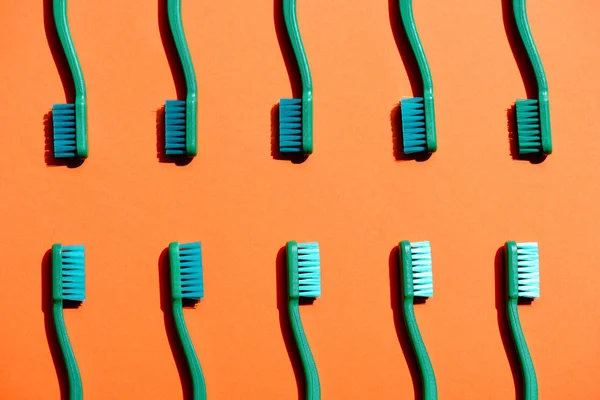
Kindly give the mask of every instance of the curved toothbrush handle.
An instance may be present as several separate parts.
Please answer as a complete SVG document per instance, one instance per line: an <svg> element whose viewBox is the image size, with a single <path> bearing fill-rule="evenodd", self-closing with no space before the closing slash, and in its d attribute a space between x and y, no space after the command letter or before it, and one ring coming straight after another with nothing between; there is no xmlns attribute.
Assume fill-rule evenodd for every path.
<svg viewBox="0 0 600 400"><path fill-rule="evenodd" d="M527 346L520 322L517 307L517 299L509 298L507 304L507 314L512 336L519 359L523 380L523 391L522 400L538 400L538 388L536 375L532 359Z"/></svg>
<svg viewBox="0 0 600 400"><path fill-rule="evenodd" d="M423 397L424 400L435 400L438 398L436 380L433 368L417 324L414 312L413 301L410 297L404 300L403 307L403 314L407 330L417 359L417 363L420 371L422 381Z"/></svg>
<svg viewBox="0 0 600 400"><path fill-rule="evenodd" d="M68 24L67 7L67 0L53 0L53 13L58 35L70 69L74 83L76 101L85 101L86 90L85 83L81 67L72 39Z"/></svg>
<svg viewBox="0 0 600 400"><path fill-rule="evenodd" d="M520 37L523 43L535 74L540 100L547 100L548 96L548 86L543 66L530 29L527 16L526 4L526 0L513 0L513 12Z"/></svg>
<svg viewBox="0 0 600 400"><path fill-rule="evenodd" d="M302 141L303 153L308 154L312 153L313 149L312 125L313 115L313 87L311 74L309 64L300 34L296 10L296 0L283 0L283 11L285 23L287 30L297 63L301 78L302 84Z"/></svg>
<svg viewBox="0 0 600 400"><path fill-rule="evenodd" d="M298 299L288 301L288 310L291 327L300 357L304 373L306 388L306 400L320 400L321 398L320 384L319 377L315 362L306 337L302 324L299 311Z"/></svg>
<svg viewBox="0 0 600 400"><path fill-rule="evenodd" d="M192 342L187 329L184 318L181 300L174 300L172 304L172 310L176 329L190 373L192 387L193 397L194 400L206 400L206 387L204 377Z"/></svg>
<svg viewBox="0 0 600 400"><path fill-rule="evenodd" d="M180 60L185 77L188 99L193 98L194 103L196 101L197 91L197 83L193 64L183 27L181 8L181 0L167 0L167 9L169 24L174 41Z"/></svg>
<svg viewBox="0 0 600 400"><path fill-rule="evenodd" d="M77 363L69 340L64 320L62 302L58 301L53 303L53 314L54 324L60 348L64 359L68 382L68 400L81 400L83 397L82 385L81 378Z"/></svg>
<svg viewBox="0 0 600 400"><path fill-rule="evenodd" d="M70 69L75 89L74 99L75 103L76 143L76 149L78 157L85 159L88 155L87 130L87 109L86 88L82 69L72 39L68 23L67 8L67 0L53 0L53 13L58 35Z"/></svg>
<svg viewBox="0 0 600 400"><path fill-rule="evenodd" d="M412 0L399 0L399 7L402 21L412 49L418 65L423 83L423 98L433 98L433 86L431 74L427 59L421 42L418 33L415 22L412 4Z"/></svg>

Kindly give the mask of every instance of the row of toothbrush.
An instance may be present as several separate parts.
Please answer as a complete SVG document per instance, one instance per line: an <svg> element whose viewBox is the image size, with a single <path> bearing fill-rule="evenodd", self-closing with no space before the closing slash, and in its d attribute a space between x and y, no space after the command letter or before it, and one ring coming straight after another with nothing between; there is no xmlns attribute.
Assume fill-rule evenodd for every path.
<svg viewBox="0 0 600 400"><path fill-rule="evenodd" d="M305 399L316 400L321 398L319 375L302 323L299 309L300 304L310 304L321 295L320 249L318 243L299 243L291 241L286 244L287 272L287 314L304 375ZM415 242L401 241L399 245L399 285L401 289L402 312L407 332L411 342L420 372L423 400L434 400L438 398L435 374L415 318L414 304L433 296L433 279L431 246L428 241ZM533 400L538 398L537 380L533 364L520 323L517 307L519 300L532 300L539 297L540 291L538 243L532 242L518 243L509 240L504 246L506 269L506 310L511 333L520 363L523 383L522 400ZM174 324L184 354L191 379L193 399L206 399L206 385L198 358L186 327L183 311L184 305L195 304L204 297L204 287L201 244L197 242L182 244L173 241L169 246L171 304ZM56 243L52 248L52 284L53 316L56 332L67 370L69 393L69 400L80 400L83 396L81 379L74 354L69 341L63 317L64 301L80 303L85 300L85 250L83 245L65 246Z"/></svg>
<svg viewBox="0 0 600 400"><path fill-rule="evenodd" d="M67 9L67 0L53 0L53 9L58 35L66 56L74 83L74 103L56 104L52 106L53 134L53 156L58 159L85 159L88 155L87 130L87 106L85 82L68 26ZM516 100L516 140L518 152L520 156L547 155L552 152L551 130L549 111L548 86L541 60L532 37L527 18L525 0L513 0L514 20L536 79L537 98ZM417 63L422 83L422 93L420 97L405 98L401 100L402 150L405 155L414 155L420 153L434 153L437 149L433 81L427 59L416 28L411 0L398 0L401 20ZM283 0L283 11L285 23L301 79L302 98L281 98L279 110L279 151L283 154L299 154L310 155L313 151L313 85L309 65L300 34L296 12L296 0ZM165 155L172 157L193 157L197 155L197 87L196 78L182 23L181 12L181 0L167 0L168 21L185 78L186 88L186 99L167 100L165 106Z"/></svg>

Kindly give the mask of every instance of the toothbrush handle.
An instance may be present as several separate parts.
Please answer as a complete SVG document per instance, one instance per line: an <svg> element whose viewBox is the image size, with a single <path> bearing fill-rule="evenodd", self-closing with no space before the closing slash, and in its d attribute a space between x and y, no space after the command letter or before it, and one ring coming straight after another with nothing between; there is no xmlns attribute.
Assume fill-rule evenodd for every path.
<svg viewBox="0 0 600 400"><path fill-rule="evenodd" d="M297 9L296 0L283 0L283 10L285 23L294 53L298 65L303 87L303 92L309 94L312 98L312 79L306 54L299 29L297 17Z"/></svg>
<svg viewBox="0 0 600 400"><path fill-rule="evenodd" d="M412 49L418 65L423 83L423 97L430 100L433 96L433 86L431 74L427 59L416 27L412 5L413 0L399 0L399 7L402 21Z"/></svg>
<svg viewBox="0 0 600 400"><path fill-rule="evenodd" d="M290 300L288 304L288 311L292 330L300 357L304 373L306 389L306 400L320 400L321 398L319 377L315 362L306 337L302 324L299 311L298 299Z"/></svg>
<svg viewBox="0 0 600 400"><path fill-rule="evenodd" d="M532 359L528 349L519 318L517 306L517 299L513 298L509 298L507 304L507 314L512 336L519 359L523 379L522 396L522 400L538 400L538 388L536 375Z"/></svg>
<svg viewBox="0 0 600 400"><path fill-rule="evenodd" d="M57 301L53 303L53 316L56 333L63 357L67 374L68 384L68 400L82 400L83 396L81 377L73 351L68 336L64 320L62 302Z"/></svg>
<svg viewBox="0 0 600 400"><path fill-rule="evenodd" d="M413 302L413 298L408 298L404 299L403 308L403 314L407 330L417 359L417 363L420 371L422 382L422 391L424 400L438 400L436 380L432 365L422 338L417 324L414 312Z"/></svg>
<svg viewBox="0 0 600 400"><path fill-rule="evenodd" d="M519 34L524 45L535 75L539 92L540 100L548 100L548 86L543 66L532 35L527 17L526 0L513 0L513 8L514 16Z"/></svg>
<svg viewBox="0 0 600 400"><path fill-rule="evenodd" d="M76 102L79 101L85 101L86 88L82 71L69 28L67 10L67 0L53 0L53 13L59 39L67 60L72 76L75 89Z"/></svg>
<svg viewBox="0 0 600 400"><path fill-rule="evenodd" d="M167 10L169 25L180 60L182 68L184 73L186 84L188 100L192 100L195 105L197 93L197 83L193 64L182 23L181 0L167 0Z"/></svg>
<svg viewBox="0 0 600 400"><path fill-rule="evenodd" d="M191 379L193 396L193 400L206 400L206 387L204 377L192 342L187 329L184 318L182 304L181 300L174 300L172 306L172 310L176 329L188 367Z"/></svg>

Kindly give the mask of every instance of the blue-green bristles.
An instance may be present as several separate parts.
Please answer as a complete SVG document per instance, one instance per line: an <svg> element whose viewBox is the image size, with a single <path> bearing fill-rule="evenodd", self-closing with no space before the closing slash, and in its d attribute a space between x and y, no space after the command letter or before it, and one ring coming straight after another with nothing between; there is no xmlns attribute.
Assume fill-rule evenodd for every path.
<svg viewBox="0 0 600 400"><path fill-rule="evenodd" d="M517 243L518 291L518 296L524 298L538 298L540 294L539 255L538 243L534 242L529 242L525 243Z"/></svg>
<svg viewBox="0 0 600 400"><path fill-rule="evenodd" d="M53 153L55 158L68 158L77 156L76 127L75 104L71 103L66 104L53 104L52 109L53 139Z"/></svg>
<svg viewBox="0 0 600 400"><path fill-rule="evenodd" d="M302 100L294 98L289 99L285 98L280 99L279 116L279 151L282 153L298 153L302 152Z"/></svg>
<svg viewBox="0 0 600 400"><path fill-rule="evenodd" d="M402 125L403 147L403 152L406 154L425 152L427 148L425 118L424 101L422 97L415 97L413 98L406 98L401 100L401 115Z"/></svg>
<svg viewBox="0 0 600 400"><path fill-rule="evenodd" d="M298 243L298 266L299 296L302 298L308 298L313 299L321 296L320 252L318 243L315 242L311 243Z"/></svg>
<svg viewBox="0 0 600 400"><path fill-rule="evenodd" d="M83 245L75 245L71 246L63 246L61 253L61 267L62 295L63 300L82 302L85 300L85 250Z"/></svg>
<svg viewBox="0 0 600 400"><path fill-rule="evenodd" d="M426 298L433 296L432 258L430 242L426 241L420 242L411 242L412 273L414 296Z"/></svg>
<svg viewBox="0 0 600 400"><path fill-rule="evenodd" d="M187 300L198 301L204 297L204 290L202 264L202 254L201 245L198 241L193 243L179 244L180 278L182 299Z"/></svg>
<svg viewBox="0 0 600 400"><path fill-rule="evenodd" d="M540 113L538 100L534 99L516 100L515 107L516 111L517 133L518 152L523 155L527 154L540 153L542 152L542 141L541 134Z"/></svg>
<svg viewBox="0 0 600 400"><path fill-rule="evenodd" d="M171 156L186 155L186 102L183 100L167 100L165 106L165 154Z"/></svg>

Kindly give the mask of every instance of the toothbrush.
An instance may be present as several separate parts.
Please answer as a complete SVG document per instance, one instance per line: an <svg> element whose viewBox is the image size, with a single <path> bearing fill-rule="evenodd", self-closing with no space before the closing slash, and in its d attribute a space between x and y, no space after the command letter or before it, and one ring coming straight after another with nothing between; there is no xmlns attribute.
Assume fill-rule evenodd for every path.
<svg viewBox="0 0 600 400"><path fill-rule="evenodd" d="M538 388L536 375L532 359L527 346L520 322L517 307L519 298L532 300L539 297L540 293L539 258L538 244L534 242L518 243L509 240L505 245L507 282L507 314L511 332L518 356L522 374L523 387L522 400L538 400Z"/></svg>
<svg viewBox="0 0 600 400"><path fill-rule="evenodd" d="M197 155L197 86L194 68L182 24L181 9L181 0L167 0L167 9L169 24L182 67L185 78L187 94L185 100L167 100L165 104L165 152L167 156L184 156L193 157Z"/></svg>
<svg viewBox="0 0 600 400"><path fill-rule="evenodd" d="M414 298L426 299L433 296L432 263L430 242L426 241L418 242L410 242L405 240L399 243L402 286L403 314L408 334L416 356L422 382L423 400L434 400L438 399L436 380L433 368L417 324L414 312Z"/></svg>
<svg viewBox="0 0 600 400"><path fill-rule="evenodd" d="M302 98L280 98L279 119L279 152L284 153L299 153L307 155L313 153L313 85L309 66L299 30L296 12L296 0L283 0L283 11L285 23L299 70L302 83Z"/></svg>
<svg viewBox="0 0 600 400"><path fill-rule="evenodd" d="M69 400L81 400L83 396L81 377L65 326L63 311L65 301L80 303L85 300L85 251L83 245L65 246L55 243L52 247L52 276L51 280L52 292L52 312L56 333L66 368L68 382Z"/></svg>
<svg viewBox="0 0 600 400"><path fill-rule="evenodd" d="M191 377L193 400L206 400L206 387L203 373L186 326L183 311L183 302L190 302L195 303L204 297L204 290L202 266L202 257L201 244L197 242L184 244L173 242L169 245L169 252L171 279L172 309L175 325Z"/></svg>
<svg viewBox="0 0 600 400"><path fill-rule="evenodd" d="M434 153L437 149L435 115L432 77L425 53L416 28L411 0L399 0L400 15L409 41L420 71L423 87L422 97L403 98L400 103L403 138L403 151L405 155L416 153Z"/></svg>
<svg viewBox="0 0 600 400"><path fill-rule="evenodd" d="M67 12L67 0L53 0L53 13L58 35L70 69L75 89L74 103L56 104L52 105L53 139L53 154L55 158L62 158L85 159L88 155L87 130L87 102L85 82L82 71L69 30Z"/></svg>
<svg viewBox="0 0 600 400"><path fill-rule="evenodd" d="M300 301L305 300L311 301L321 296L320 255L318 243L298 243L290 240L287 245L288 291L288 310L290 323L304 372L306 400L317 400L321 399L320 383L317 368L302 325L299 309Z"/></svg>
<svg viewBox="0 0 600 400"><path fill-rule="evenodd" d="M535 45L528 21L526 9L526 0L513 0L513 12L519 34L525 48L536 79L538 94L537 99L517 99L515 103L517 127L517 135L518 151L520 155L535 154L542 154L546 155L552 153L551 127L549 109L548 86L541 59Z"/></svg>

